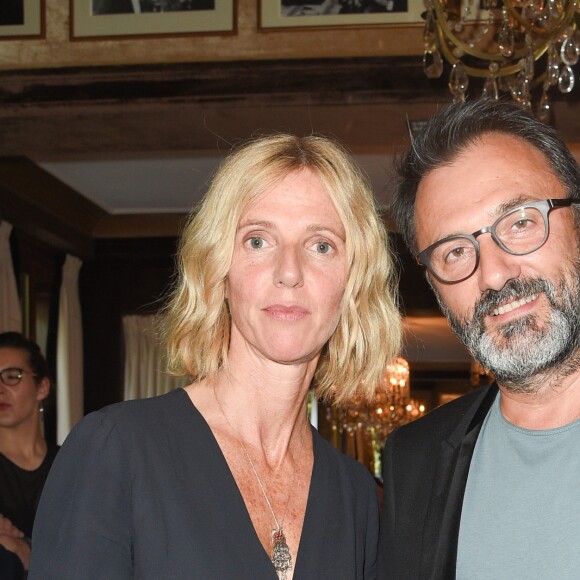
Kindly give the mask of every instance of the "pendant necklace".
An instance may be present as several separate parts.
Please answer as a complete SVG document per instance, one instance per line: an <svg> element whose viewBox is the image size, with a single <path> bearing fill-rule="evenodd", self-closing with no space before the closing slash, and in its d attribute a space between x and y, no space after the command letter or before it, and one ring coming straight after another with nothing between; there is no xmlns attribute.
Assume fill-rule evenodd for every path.
<svg viewBox="0 0 580 580"><path fill-rule="evenodd" d="M288 570L292 569L292 559L289 547L288 547L283 529L284 520L293 493L296 476L296 470L294 473L288 497L281 522L277 518L263 484L258 474L254 464L246 448L238 434L230 422L221 405L215 391L215 386L212 386L214 397L220 411L234 435L238 443L242 449L249 463L275 523L275 527L271 532L271 540L273 545L273 549L271 559L277 574L279 580L286 580Z"/></svg>

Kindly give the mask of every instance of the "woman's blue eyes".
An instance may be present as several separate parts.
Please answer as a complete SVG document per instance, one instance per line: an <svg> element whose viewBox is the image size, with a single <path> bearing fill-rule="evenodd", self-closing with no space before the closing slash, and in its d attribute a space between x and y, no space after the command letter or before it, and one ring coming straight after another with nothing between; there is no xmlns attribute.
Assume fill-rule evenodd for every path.
<svg viewBox="0 0 580 580"><path fill-rule="evenodd" d="M264 244L264 240L262 238L258 237L251 237L249 240L249 245L254 249L260 249L262 248Z"/></svg>
<svg viewBox="0 0 580 580"><path fill-rule="evenodd" d="M253 236L247 239L247 243L251 249L257 249L255 250L263 249L267 243L264 239L258 236ZM327 242L318 242L310 247L314 247L317 253L324 254L328 253L332 250L332 246Z"/></svg>

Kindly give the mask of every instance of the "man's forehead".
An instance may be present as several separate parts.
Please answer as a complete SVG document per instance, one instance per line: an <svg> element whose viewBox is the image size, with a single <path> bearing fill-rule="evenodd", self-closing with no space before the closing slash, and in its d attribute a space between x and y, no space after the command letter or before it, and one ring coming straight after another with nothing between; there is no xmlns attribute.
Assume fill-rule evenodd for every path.
<svg viewBox="0 0 580 580"><path fill-rule="evenodd" d="M461 150L451 161L429 171L419 183L415 202L415 220L416 238L419 244L431 243L448 235L470 233L492 224L499 216L525 202L561 196L555 193L561 190L561 184L552 172L544 155L530 144L519 138L499 133L488 133Z"/></svg>

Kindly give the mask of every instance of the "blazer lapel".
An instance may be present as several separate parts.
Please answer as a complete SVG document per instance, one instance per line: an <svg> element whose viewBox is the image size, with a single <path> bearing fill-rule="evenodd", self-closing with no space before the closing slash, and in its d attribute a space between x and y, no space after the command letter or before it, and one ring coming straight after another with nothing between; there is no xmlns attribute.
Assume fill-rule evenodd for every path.
<svg viewBox="0 0 580 580"><path fill-rule="evenodd" d="M471 460L481 426L497 394L497 387L493 384L462 418L451 436L440 445L432 491L423 529L421 573L420 578L436 580L455 580L458 537L463 499Z"/></svg>

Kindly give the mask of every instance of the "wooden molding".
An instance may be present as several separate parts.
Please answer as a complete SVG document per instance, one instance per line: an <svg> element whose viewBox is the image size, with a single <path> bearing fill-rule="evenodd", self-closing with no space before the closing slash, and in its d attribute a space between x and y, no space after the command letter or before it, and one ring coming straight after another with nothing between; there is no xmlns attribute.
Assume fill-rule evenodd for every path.
<svg viewBox="0 0 580 580"><path fill-rule="evenodd" d="M135 238L158 237L178 237L181 231L187 215L185 214L161 213L163 214L122 214L116 215L106 214L97 222L93 230L93 236L96 238Z"/></svg>
<svg viewBox="0 0 580 580"><path fill-rule="evenodd" d="M83 257L91 254L93 243L92 237L95 224L102 216L104 211L31 161L23 157L2 157L0 161L0 217L34 238L45 242L51 246Z"/></svg>

